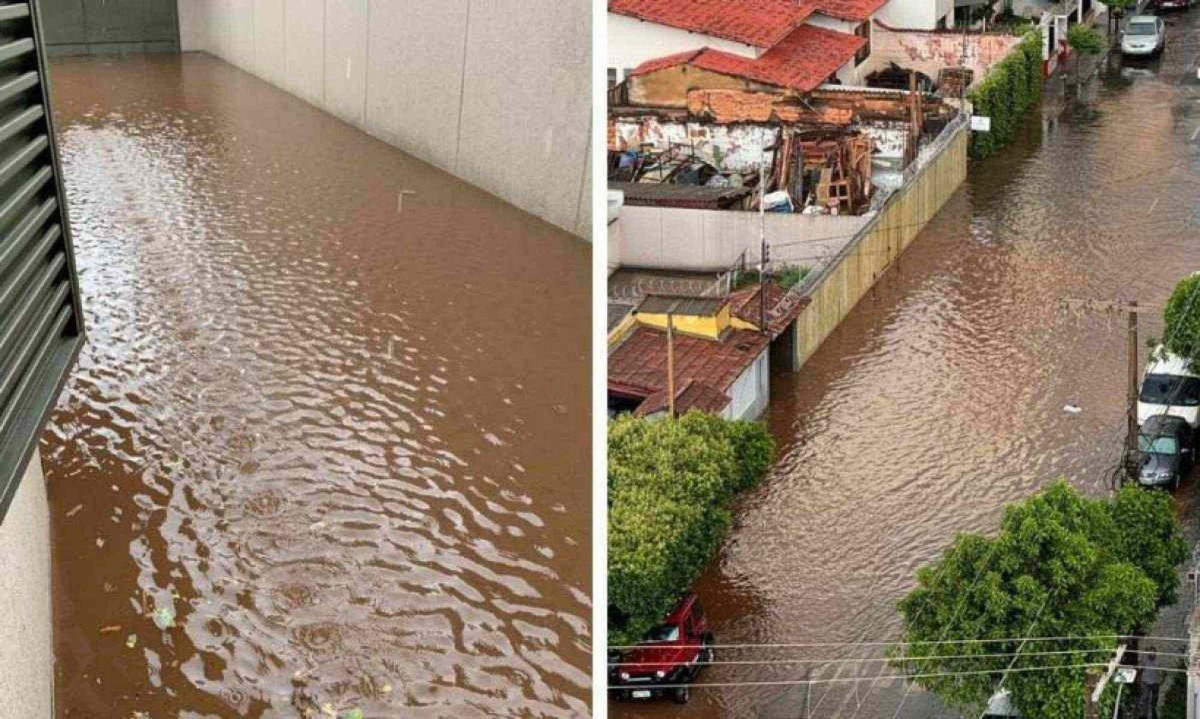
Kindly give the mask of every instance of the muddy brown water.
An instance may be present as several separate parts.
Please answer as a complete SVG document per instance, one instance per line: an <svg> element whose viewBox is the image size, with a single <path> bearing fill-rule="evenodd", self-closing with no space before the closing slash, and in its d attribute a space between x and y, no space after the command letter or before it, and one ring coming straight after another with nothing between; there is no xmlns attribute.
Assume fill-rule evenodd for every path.
<svg viewBox="0 0 1200 719"><path fill-rule="evenodd" d="M360 709L368 716L578 716L587 712L590 599L589 299L590 251L586 244L390 147L239 70L205 55L161 55L120 59L62 59L52 62L53 98L89 332L87 345L42 443L52 506L58 717L283 717Z"/></svg>
<svg viewBox="0 0 1200 719"><path fill-rule="evenodd" d="M730 538L698 587L720 643L849 643L894 640L902 627L894 604L913 586L916 569L938 557L959 531L995 531L1004 506L1063 476L1088 493L1103 493L1122 442L1126 368L1125 318L1075 318L1055 310L1063 297L1126 298L1160 306L1180 276L1200 268L1200 84L1196 79L1200 10L1172 18L1163 59L1114 70L1082 94L1083 102L1067 101L1055 90L1015 144L995 159L972 164L968 181L799 374L774 373L768 422L780 445L780 460L764 484L741 503ZM924 718L957 716L920 691L894 680L850 684L749 686L694 690L688 706L612 704L616 717ZM876 676L884 669L880 663L824 664L812 660L882 656L882 648L855 646L782 650L756 647L718 652L718 661L809 660L808 664L716 666L702 674L700 682L778 682ZM1194 540L1196 480L1176 492L1179 513ZM1182 636L1182 610L1169 611L1159 630ZM1152 314L1143 320L1143 336L1161 336L1161 321ZM1083 409L1078 415L1063 411L1069 403Z"/></svg>

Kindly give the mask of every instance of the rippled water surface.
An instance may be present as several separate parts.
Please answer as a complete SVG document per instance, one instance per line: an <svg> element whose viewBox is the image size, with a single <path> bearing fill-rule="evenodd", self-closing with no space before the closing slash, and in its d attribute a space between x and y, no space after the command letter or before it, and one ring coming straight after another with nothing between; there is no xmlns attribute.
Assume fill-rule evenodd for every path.
<svg viewBox="0 0 1200 719"><path fill-rule="evenodd" d="M586 711L590 552L588 411L589 251L585 244L314 109L234 67L201 55L64 60L52 63L53 96L90 338L44 441L54 532L58 714L73 717L288 717L358 709L380 716L578 715Z"/></svg>
<svg viewBox="0 0 1200 719"><path fill-rule="evenodd" d="M892 269L798 375L774 374L768 422L780 443L781 459L763 486L741 504L732 536L699 587L720 644L892 641L902 628L894 603L913 586L915 570L940 555L959 531L994 531L1004 504L1024 498L1060 475L1090 493L1104 492L1123 439L1126 359L1125 318L1077 318L1055 310L1063 297L1125 298L1160 307L1181 275L1200 268L1200 83L1194 78L1200 11L1171 18L1168 48L1162 60L1122 70L1118 64L1077 103L1052 92L1019 141L997 158L971 165L969 179ZM920 718L953 716L923 693L896 681L816 685L810 691L785 682L878 675L882 663L720 665L702 675L702 682L779 682L783 685L696 690L687 708L664 704L615 707L617 717L702 717ZM883 656L879 647L729 650L717 659L744 661ZM1176 497L1194 540L1194 480L1183 485ZM1143 336L1162 336L1158 314L1143 315ZM1068 402L1083 408L1078 416L1063 411Z"/></svg>

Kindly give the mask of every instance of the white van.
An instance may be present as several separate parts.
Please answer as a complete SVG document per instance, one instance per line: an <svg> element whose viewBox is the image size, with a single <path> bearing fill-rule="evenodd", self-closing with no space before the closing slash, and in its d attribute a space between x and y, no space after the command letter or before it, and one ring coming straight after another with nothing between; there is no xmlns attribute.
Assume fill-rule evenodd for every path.
<svg viewBox="0 0 1200 719"><path fill-rule="evenodd" d="M1200 376L1191 369L1190 363L1179 357L1169 353L1160 345L1152 353L1140 387L1137 408L1137 419L1140 427L1151 416L1164 414L1181 418L1194 430L1200 427Z"/></svg>

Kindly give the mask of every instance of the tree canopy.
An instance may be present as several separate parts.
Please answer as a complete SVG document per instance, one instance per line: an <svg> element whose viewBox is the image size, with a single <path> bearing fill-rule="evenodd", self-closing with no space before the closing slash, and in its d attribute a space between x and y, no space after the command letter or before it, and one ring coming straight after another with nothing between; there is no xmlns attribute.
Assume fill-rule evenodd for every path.
<svg viewBox="0 0 1200 719"><path fill-rule="evenodd" d="M994 694L1005 668L1013 664L1004 684L1022 715L1047 719L1073 719L1084 716L1084 665L1106 663L1120 635L1136 634L1150 627L1160 606L1174 602L1178 579L1174 568L1188 557L1188 550L1167 494L1126 485L1111 499L1086 498L1060 480L1041 493L1006 508L999 532L993 539L972 533L959 535L940 561L918 570L918 585L898 604L905 623L903 654L893 658L893 663L907 674L982 672L966 676L920 678L915 681L953 706L978 712ZM1088 639L1031 642L1023 646L1010 638L1025 637L1092 637ZM1000 642L943 643L962 639L1006 639ZM1065 667L1047 671L1019 671L1031 667Z"/></svg>
<svg viewBox="0 0 1200 719"><path fill-rule="evenodd" d="M622 416L609 423L609 639L614 646L635 643L665 616L709 562L723 538L731 520L728 505L736 493L753 485L764 475L771 461L773 442L761 423L731 422L702 412L691 412L679 419L651 420Z"/></svg>
<svg viewBox="0 0 1200 719"><path fill-rule="evenodd" d="M1194 362L1200 357L1200 274L1194 274L1182 280L1177 284L1164 309L1163 315L1165 336L1164 343L1165 350Z"/></svg>

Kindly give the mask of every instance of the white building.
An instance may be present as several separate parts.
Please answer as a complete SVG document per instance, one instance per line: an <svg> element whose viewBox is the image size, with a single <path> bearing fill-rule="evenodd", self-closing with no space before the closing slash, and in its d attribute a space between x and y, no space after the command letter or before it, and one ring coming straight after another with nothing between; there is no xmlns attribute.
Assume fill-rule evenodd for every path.
<svg viewBox="0 0 1200 719"><path fill-rule="evenodd" d="M955 0L890 0L875 14L875 19L892 28L911 30L924 30L947 29L954 27L954 18Z"/></svg>
<svg viewBox="0 0 1200 719"><path fill-rule="evenodd" d="M634 69L650 60L705 48L748 59L758 59L775 48L800 26L809 25L863 38L866 44L843 63L831 77L843 84L863 84L862 68L870 56L873 24L877 19L890 27L927 30L952 27L954 22L954 0L673 0L610 0L608 18L608 79L611 86L623 81ZM800 54L822 54L826 48L817 45L795 49Z"/></svg>

